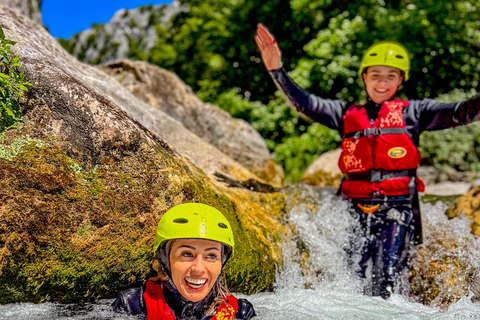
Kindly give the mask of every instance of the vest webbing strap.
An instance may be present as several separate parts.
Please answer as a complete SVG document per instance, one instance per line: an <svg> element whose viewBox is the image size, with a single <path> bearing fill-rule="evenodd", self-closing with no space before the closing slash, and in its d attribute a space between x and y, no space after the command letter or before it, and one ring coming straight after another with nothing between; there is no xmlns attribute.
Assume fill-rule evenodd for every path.
<svg viewBox="0 0 480 320"><path fill-rule="evenodd" d="M363 130L352 132L351 132L344 134L344 138L347 138L352 137L355 139L365 136L375 135L386 134L396 134L407 133L407 132L406 128L379 128L376 127L372 128L367 128Z"/></svg>
<svg viewBox="0 0 480 320"><path fill-rule="evenodd" d="M345 180L366 180L372 182L377 182L382 181L387 179L403 177L412 177L416 176L416 169L404 170L389 170L377 169L373 169L366 172L356 173L345 173Z"/></svg>

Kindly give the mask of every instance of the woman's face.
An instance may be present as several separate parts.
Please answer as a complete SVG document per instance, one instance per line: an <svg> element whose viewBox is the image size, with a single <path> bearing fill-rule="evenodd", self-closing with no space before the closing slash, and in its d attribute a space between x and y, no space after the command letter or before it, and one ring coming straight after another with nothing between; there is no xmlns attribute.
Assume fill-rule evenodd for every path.
<svg viewBox="0 0 480 320"><path fill-rule="evenodd" d="M169 257L171 274L173 282L181 295L188 300L195 302L199 301L205 298L212 288L221 273L222 267L222 256L221 244L215 241L196 239L181 239L175 241L172 246Z"/></svg>

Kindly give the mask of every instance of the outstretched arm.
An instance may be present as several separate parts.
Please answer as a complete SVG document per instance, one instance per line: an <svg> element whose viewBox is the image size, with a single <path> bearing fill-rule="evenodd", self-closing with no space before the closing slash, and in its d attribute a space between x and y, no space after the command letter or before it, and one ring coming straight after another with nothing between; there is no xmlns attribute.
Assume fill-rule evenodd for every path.
<svg viewBox="0 0 480 320"><path fill-rule="evenodd" d="M465 101L456 103L439 103L432 100L424 100L420 108L420 132L425 131L440 130L465 125L480 120L480 94L477 95Z"/></svg>
<svg viewBox="0 0 480 320"><path fill-rule="evenodd" d="M282 67L282 57L280 49L274 36L262 24L258 24L255 39L257 45L261 53L262 59L267 69L270 73L278 89L283 92L287 100L294 109L300 112L313 120L318 122L330 128L343 132L342 117L346 105L343 101L322 99L309 93L295 83L286 73Z"/></svg>

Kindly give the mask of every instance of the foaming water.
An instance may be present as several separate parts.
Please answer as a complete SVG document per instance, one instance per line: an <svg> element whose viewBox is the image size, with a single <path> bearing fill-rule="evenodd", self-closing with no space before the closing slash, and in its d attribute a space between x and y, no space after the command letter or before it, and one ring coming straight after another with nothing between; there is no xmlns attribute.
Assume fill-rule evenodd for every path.
<svg viewBox="0 0 480 320"><path fill-rule="evenodd" d="M480 319L480 304L472 301L477 301L480 296L480 240L472 234L469 226L472 222L463 217L449 220L444 213L448 207L439 201L435 205L421 203L424 243L410 250L412 258L410 263L424 270L417 270L417 274L405 274L401 280L402 295L399 290L386 301L379 297L370 297L362 294L366 283L358 278L348 266L344 247L348 240L348 230L353 221L348 212L348 203L330 193L305 186L298 190L292 190L288 213L285 219L295 228L297 237L285 242L284 267L277 273L276 292L258 294L247 297L255 306L260 319L333 319ZM409 277L419 282L414 289L432 297L428 302L429 306L419 303L420 299L411 293ZM430 265L436 265L437 269L429 270Z"/></svg>
<svg viewBox="0 0 480 320"><path fill-rule="evenodd" d="M480 319L480 303L476 302L480 296L480 240L470 233L470 221L463 217L450 220L445 216L446 205L440 202L434 204L422 204L422 220L425 243L411 250L413 258L410 263L416 268L414 275L405 274L402 280L404 291L393 295L386 301L378 297L370 297L362 294L365 285L347 265L344 248L348 238L348 228L354 222L348 213L347 202L327 191L301 185L285 190L289 196L287 212L284 218L295 230L284 242L284 266L277 271L275 292L236 296L246 298L254 305L258 320L308 320L312 319L337 320L363 319L408 320ZM49 319L55 320L66 319L80 320L93 319L139 319L112 312L110 306L113 300L102 300L95 304L67 305L51 303L35 304L25 303L0 306L0 319L40 320ZM420 303L419 294L432 296L427 305Z"/></svg>

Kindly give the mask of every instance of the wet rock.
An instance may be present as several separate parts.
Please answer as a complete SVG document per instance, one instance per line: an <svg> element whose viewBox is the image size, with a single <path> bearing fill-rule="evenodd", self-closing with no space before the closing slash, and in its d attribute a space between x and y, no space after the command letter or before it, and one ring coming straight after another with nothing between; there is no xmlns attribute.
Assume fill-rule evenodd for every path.
<svg viewBox="0 0 480 320"><path fill-rule="evenodd" d="M471 294L479 294L477 286L479 282L479 278L474 266L469 259L468 255L463 254L467 249L448 234L437 230L429 243L420 246L416 252L410 270L409 281L410 279L410 296L416 301L429 306L436 307L446 310L448 307L462 298Z"/></svg>
<svg viewBox="0 0 480 320"><path fill-rule="evenodd" d="M332 186L337 189L339 188L343 175L340 170L338 166L338 160L341 153L341 149L337 149L337 150L326 152L319 156L319 158L312 163L307 169L300 180L305 183L318 186L325 187Z"/></svg>
<svg viewBox="0 0 480 320"><path fill-rule="evenodd" d="M228 186L212 178L215 172L221 172L238 181L261 179L214 147L190 132L176 120L138 99L111 77L99 69L82 63L72 57L40 26L16 11L0 5L0 21L7 38L17 42L12 48L19 57L27 81L33 84L21 102L24 124L6 131L0 142L0 303L23 301L78 301L112 297L118 289L141 283L150 272L151 249L156 226L161 215L172 206L187 202L200 202L210 204L223 212L232 224L236 241L235 256L225 272L231 291L249 293L272 289L276 266L282 264L280 242L286 228L279 222L286 202L280 193L260 193Z"/></svg>
<svg viewBox="0 0 480 320"><path fill-rule="evenodd" d="M164 112L181 123L190 131L202 139L213 145L231 158L236 160L259 177L278 187L283 184L283 169L272 161L269 151L263 138L245 121L233 118L230 114L211 104L203 102L195 96L190 88L174 74L157 66L141 61L124 60L101 65L100 69L113 76L126 88L138 98L155 108Z"/></svg>
<svg viewBox="0 0 480 320"><path fill-rule="evenodd" d="M462 215L466 215L467 218L473 220L471 226L473 234L480 236L480 187L476 187L471 190L463 196L458 199L454 204L447 209L446 214L449 218L453 218Z"/></svg>

